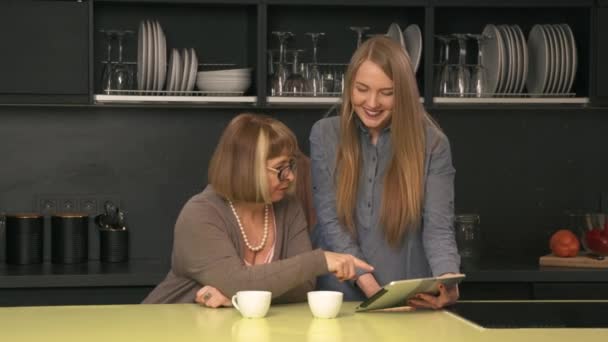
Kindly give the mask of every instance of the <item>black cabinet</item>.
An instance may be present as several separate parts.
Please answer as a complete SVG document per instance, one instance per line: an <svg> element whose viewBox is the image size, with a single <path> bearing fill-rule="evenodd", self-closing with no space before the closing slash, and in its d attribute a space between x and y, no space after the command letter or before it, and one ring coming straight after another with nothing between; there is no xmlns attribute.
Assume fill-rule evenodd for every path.
<svg viewBox="0 0 608 342"><path fill-rule="evenodd" d="M608 65L605 60L608 60L608 44L605 43L608 38L608 1L600 1L600 7L596 9L595 24L596 22L596 33L594 37L595 53L595 61L596 72L594 75L594 86L595 90L593 96L593 103L599 105L608 105Z"/></svg>
<svg viewBox="0 0 608 342"><path fill-rule="evenodd" d="M608 299L608 283L604 282L594 283L581 283L575 282L571 283L552 282L548 283L538 283L534 284L534 299L545 300L559 299L566 300L604 300Z"/></svg>
<svg viewBox="0 0 608 342"><path fill-rule="evenodd" d="M87 103L89 95L89 69L88 65L89 37L89 2L65 1L54 1L13 0L0 2L0 29L3 47L0 57L0 74L3 78L0 82L0 101L6 103L38 102L45 103L63 102L62 103L76 102Z"/></svg>

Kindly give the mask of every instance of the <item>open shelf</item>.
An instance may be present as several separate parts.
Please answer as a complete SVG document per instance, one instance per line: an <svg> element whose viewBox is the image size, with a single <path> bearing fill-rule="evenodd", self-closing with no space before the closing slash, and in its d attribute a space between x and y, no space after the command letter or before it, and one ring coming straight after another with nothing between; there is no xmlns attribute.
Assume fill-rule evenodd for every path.
<svg viewBox="0 0 608 342"><path fill-rule="evenodd" d="M94 102L97 104L108 104L131 103L145 104L172 103L185 103L194 104L217 103L243 103L254 104L258 101L256 96L162 96L140 95L104 95L98 94L94 96Z"/></svg>
<svg viewBox="0 0 608 342"><path fill-rule="evenodd" d="M589 97L567 97L545 98L517 98L519 97L511 98L506 97L486 98L467 98L445 97L433 97L433 103L438 104L585 104L589 103Z"/></svg>

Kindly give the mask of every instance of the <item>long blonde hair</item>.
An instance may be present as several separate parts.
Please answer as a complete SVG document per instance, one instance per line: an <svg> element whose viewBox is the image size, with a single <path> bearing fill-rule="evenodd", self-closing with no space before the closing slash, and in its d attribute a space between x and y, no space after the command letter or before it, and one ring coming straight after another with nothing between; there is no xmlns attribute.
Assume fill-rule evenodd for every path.
<svg viewBox="0 0 608 342"><path fill-rule="evenodd" d="M363 62L370 61L378 65L393 82L395 98L390 124L392 151L388 168L384 178L380 219L386 241L395 248L400 245L407 230L415 228L420 220L424 195L424 166L426 135L425 130L425 123L429 118L420 102L415 76L408 57L403 51L402 47L385 37L374 37L364 42L352 57L345 75L345 82L340 115L340 141L338 149L336 169L337 195L337 213L340 221L352 235L357 236L354 221L361 159L359 138L356 115L352 107L351 94L355 75Z"/></svg>

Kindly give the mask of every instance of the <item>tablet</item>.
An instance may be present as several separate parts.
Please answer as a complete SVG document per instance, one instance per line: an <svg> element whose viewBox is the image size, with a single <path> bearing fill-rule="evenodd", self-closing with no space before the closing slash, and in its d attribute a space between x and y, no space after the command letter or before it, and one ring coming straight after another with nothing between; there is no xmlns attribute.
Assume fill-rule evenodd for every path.
<svg viewBox="0 0 608 342"><path fill-rule="evenodd" d="M438 285L443 284L447 286L458 284L465 278L465 274L452 274L439 277L420 278L394 281L391 282L365 301L355 308L357 312L382 309L406 305L406 301L419 293L424 293L435 294L439 293Z"/></svg>

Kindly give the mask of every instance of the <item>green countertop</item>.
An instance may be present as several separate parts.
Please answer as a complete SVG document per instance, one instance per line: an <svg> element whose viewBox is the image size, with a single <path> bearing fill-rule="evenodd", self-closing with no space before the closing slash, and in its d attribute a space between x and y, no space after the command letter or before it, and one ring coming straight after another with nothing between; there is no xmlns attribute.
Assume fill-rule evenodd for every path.
<svg viewBox="0 0 608 342"><path fill-rule="evenodd" d="M484 329L470 323L447 311L422 311L402 313L354 313L355 303L345 303L337 319L316 319L312 317L306 303L289 305L272 305L267 317L262 319L243 319L234 308L210 309L193 304L159 305L60 306L50 307L16 307L0 308L0 341L75 341L79 342L158 341L244 341L248 342L265 341L434 341L489 341L493 342L510 341L552 341L608 341L608 329Z"/></svg>

